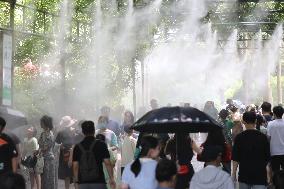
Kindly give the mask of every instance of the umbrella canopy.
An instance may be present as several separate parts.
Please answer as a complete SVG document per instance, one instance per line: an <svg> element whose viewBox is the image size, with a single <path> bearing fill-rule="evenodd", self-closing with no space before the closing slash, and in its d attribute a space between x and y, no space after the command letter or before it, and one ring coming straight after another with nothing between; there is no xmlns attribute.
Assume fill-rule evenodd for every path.
<svg viewBox="0 0 284 189"><path fill-rule="evenodd" d="M149 133L175 133L186 132L190 133L205 132L216 129L222 129L222 126L214 119L205 113L195 108L189 107L166 107L154 110L149 112L133 124L132 128L137 131Z"/></svg>
<svg viewBox="0 0 284 189"><path fill-rule="evenodd" d="M0 106L0 117L4 118L6 122L6 128L10 130L12 130L19 127L26 125L27 125L27 120L23 113L22 113L19 111L8 107Z"/></svg>

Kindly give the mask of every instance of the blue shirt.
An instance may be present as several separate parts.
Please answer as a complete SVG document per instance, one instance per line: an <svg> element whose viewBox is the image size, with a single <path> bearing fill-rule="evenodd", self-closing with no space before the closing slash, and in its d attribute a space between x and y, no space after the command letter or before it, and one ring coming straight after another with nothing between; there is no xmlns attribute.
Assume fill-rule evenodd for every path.
<svg viewBox="0 0 284 189"><path fill-rule="evenodd" d="M172 189L174 188L170 188L166 187L167 188L158 186L157 189Z"/></svg>
<svg viewBox="0 0 284 189"><path fill-rule="evenodd" d="M137 177L136 178L134 174L131 170L131 168L132 162L126 165L122 175L122 182L123 184L127 184L129 188L134 189L155 189L158 187L158 183L155 178L155 172L157 164L158 163L154 160L147 158L139 158L141 165L141 169Z"/></svg>
<svg viewBox="0 0 284 189"><path fill-rule="evenodd" d="M118 123L118 122L111 120L109 120L107 125L107 129L109 129L113 131L116 135L117 136L119 136L121 131L120 132L120 127Z"/></svg>

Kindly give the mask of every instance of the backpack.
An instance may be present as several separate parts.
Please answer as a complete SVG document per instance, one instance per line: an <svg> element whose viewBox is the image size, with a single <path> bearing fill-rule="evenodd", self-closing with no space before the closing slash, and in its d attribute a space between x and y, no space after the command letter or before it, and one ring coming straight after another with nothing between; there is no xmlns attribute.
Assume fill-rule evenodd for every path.
<svg viewBox="0 0 284 189"><path fill-rule="evenodd" d="M98 165L94 154L93 151L94 146L96 142L95 140L91 145L89 149L90 150L85 150L81 144L78 145L78 146L82 152L82 154L79 163L79 177L81 182L92 182L97 179L98 179L99 175Z"/></svg>

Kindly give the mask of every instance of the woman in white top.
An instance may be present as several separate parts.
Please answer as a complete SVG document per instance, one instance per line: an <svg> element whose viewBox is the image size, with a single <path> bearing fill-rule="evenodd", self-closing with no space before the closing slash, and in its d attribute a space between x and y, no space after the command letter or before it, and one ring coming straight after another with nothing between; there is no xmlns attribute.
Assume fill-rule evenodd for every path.
<svg viewBox="0 0 284 189"><path fill-rule="evenodd" d="M36 138L35 139L36 133L37 133L35 128L34 127L30 127L27 131L27 138L24 139L23 148L23 157L34 156L39 148L38 142ZM36 167L29 169L29 173L31 186L32 189L34 188L34 185L35 181L37 185L37 189L40 189L41 187L41 179L40 174L42 173L38 171Z"/></svg>
<svg viewBox="0 0 284 189"><path fill-rule="evenodd" d="M130 129L130 126L132 125L125 125L124 128L125 135L121 146L121 175L123 172L123 170L127 164L131 163L133 161L136 148L137 140L132 136L133 134L133 129Z"/></svg>
<svg viewBox="0 0 284 189"><path fill-rule="evenodd" d="M157 165L157 161L155 159L159 156L160 150L159 142L158 139L152 136L144 136L141 141L141 148L140 157L138 158L132 163L127 164L123 172L122 179L121 189L156 189L158 185L158 184L155 178L155 170Z"/></svg>

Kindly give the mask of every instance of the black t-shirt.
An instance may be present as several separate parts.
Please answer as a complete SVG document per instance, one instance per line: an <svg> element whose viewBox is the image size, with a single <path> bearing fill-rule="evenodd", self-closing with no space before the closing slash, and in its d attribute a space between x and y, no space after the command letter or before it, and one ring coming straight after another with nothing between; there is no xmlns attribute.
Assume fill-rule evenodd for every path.
<svg viewBox="0 0 284 189"><path fill-rule="evenodd" d="M85 137L85 139L80 143L86 151L87 150L88 150L95 139L96 141L93 150L97 163L99 171L99 175L100 175L98 179L94 180L91 182L89 183L106 183L103 170L103 160L105 159L109 159L110 157L110 156L106 143L103 142L99 140L97 140L93 137L91 136L87 136L89 137ZM80 162L80 160L82 153L77 144L74 149L73 156L73 161L77 161ZM80 172L79 175L78 182L81 183L80 180Z"/></svg>
<svg viewBox="0 0 284 189"><path fill-rule="evenodd" d="M263 115L265 119L266 122L269 122L273 120L271 115Z"/></svg>
<svg viewBox="0 0 284 189"><path fill-rule="evenodd" d="M14 143L10 137L6 134L2 133L1 135L0 133L0 175L1 175L8 172L12 172L12 158L14 158L18 156L18 154Z"/></svg>
<svg viewBox="0 0 284 189"><path fill-rule="evenodd" d="M55 140L56 143L61 144L65 147L64 148L70 149L75 142L74 139L75 133L73 133L69 128L65 128L67 129L64 129L58 132L57 136Z"/></svg>
<svg viewBox="0 0 284 189"><path fill-rule="evenodd" d="M233 160L239 163L239 181L244 183L258 185L266 185L267 181L266 166L270 158L270 148L268 140L266 136L257 130L246 130L236 136L235 142L233 147L232 156L232 160Z"/></svg>

